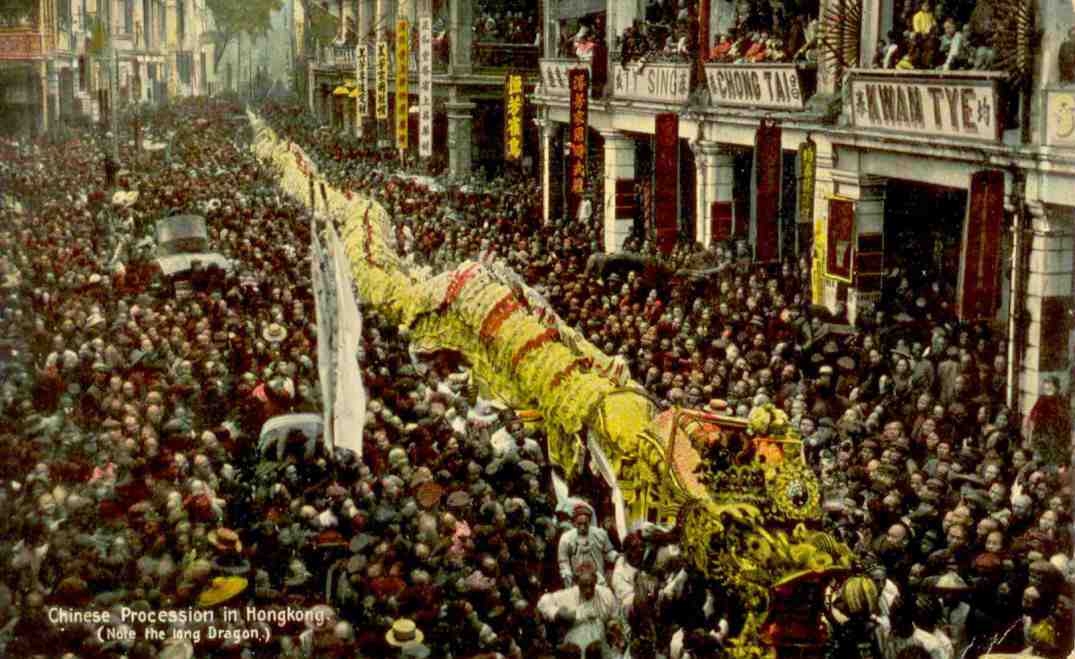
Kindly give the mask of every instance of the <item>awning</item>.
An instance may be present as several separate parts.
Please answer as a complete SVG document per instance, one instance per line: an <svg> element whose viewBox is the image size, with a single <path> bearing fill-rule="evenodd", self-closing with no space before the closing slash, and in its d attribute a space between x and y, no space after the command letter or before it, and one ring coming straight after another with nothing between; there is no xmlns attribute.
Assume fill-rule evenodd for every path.
<svg viewBox="0 0 1075 659"><path fill-rule="evenodd" d="M561 0L556 12L553 14L559 19L573 19L582 17L591 14L606 11L606 4L605 0Z"/></svg>

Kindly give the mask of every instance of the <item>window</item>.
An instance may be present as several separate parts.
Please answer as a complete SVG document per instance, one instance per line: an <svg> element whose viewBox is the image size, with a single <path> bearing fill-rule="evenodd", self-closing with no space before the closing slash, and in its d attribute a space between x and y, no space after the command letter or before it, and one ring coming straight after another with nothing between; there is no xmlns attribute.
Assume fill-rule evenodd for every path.
<svg viewBox="0 0 1075 659"><path fill-rule="evenodd" d="M134 30L133 11L133 0L124 0L124 34L132 34Z"/></svg>

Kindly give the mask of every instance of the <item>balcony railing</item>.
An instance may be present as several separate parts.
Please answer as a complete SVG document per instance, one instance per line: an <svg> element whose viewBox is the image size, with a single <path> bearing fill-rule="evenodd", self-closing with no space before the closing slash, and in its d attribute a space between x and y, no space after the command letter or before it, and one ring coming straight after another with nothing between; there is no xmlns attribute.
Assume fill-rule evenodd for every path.
<svg viewBox="0 0 1075 659"><path fill-rule="evenodd" d="M490 69L504 69L537 70L540 54L539 46L525 44L474 42L472 52L473 58L472 62L474 67Z"/></svg>

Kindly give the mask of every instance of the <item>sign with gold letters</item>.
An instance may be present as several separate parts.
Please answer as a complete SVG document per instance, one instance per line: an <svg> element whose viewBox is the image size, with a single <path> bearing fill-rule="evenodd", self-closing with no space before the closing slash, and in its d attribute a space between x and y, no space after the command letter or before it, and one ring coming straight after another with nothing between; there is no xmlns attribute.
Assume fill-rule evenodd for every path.
<svg viewBox="0 0 1075 659"><path fill-rule="evenodd" d="M504 137L505 161L517 161L521 159L523 151L523 129L525 97L523 91L524 78L521 73L511 72L506 75L505 82L505 132Z"/></svg>
<svg viewBox="0 0 1075 659"><path fill-rule="evenodd" d="M569 141L570 151L568 162L568 197L567 215L575 218L580 200L585 192L587 157L588 106L590 80L588 69L569 69L568 74L570 93Z"/></svg>
<svg viewBox="0 0 1075 659"><path fill-rule="evenodd" d="M407 149L409 144L408 122L409 116L409 70L410 48L410 32L408 20L401 19L397 22L396 41L396 81L395 114L397 149L402 151Z"/></svg>
<svg viewBox="0 0 1075 659"><path fill-rule="evenodd" d="M388 44L386 41L379 39L376 44L377 52L377 69L375 95L376 111L376 117L379 121L388 119L388 75L389 57Z"/></svg>

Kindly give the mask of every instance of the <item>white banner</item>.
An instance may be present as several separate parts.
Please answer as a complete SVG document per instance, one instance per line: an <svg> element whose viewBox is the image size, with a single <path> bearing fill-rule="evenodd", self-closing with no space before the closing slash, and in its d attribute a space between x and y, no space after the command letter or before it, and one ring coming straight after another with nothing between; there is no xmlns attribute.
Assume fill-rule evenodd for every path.
<svg viewBox="0 0 1075 659"><path fill-rule="evenodd" d="M805 100L800 73L794 64L776 65L749 64L745 65L723 64L712 64L705 67L707 82L712 104L721 105L797 110L803 109Z"/></svg>
<svg viewBox="0 0 1075 659"><path fill-rule="evenodd" d="M367 86L369 74L369 48L365 43L361 43L356 48L356 75L355 79L356 99L356 116L361 119L368 115L368 93ZM363 122L358 120L358 136L361 137L363 133Z"/></svg>
<svg viewBox="0 0 1075 659"><path fill-rule="evenodd" d="M851 113L853 125L860 128L878 129L931 136L992 141L998 141L1001 133L998 123L998 94L995 81L989 78L957 77L934 77L926 75L899 75L855 74L851 78Z"/></svg>
<svg viewBox="0 0 1075 659"><path fill-rule="evenodd" d="M332 354L333 314L330 293L325 284L325 268L326 262L325 253L318 236L316 221L311 212L311 265L313 292L317 325L317 350L319 382L320 386L323 418L323 438L327 451L331 456L334 446L332 432L333 404L334 389L332 373L335 360Z"/></svg>
<svg viewBox="0 0 1075 659"><path fill-rule="evenodd" d="M619 536L621 540L627 536L627 528L625 502L614 471L600 446L594 439L591 432L588 437L587 445L593 458L593 464L611 489L615 520Z"/></svg>
<svg viewBox="0 0 1075 659"><path fill-rule="evenodd" d="M631 65L627 67L617 63L614 68L614 97L645 101L672 103L685 103L688 99L690 91L690 65L678 64L658 64L651 63L643 65Z"/></svg>
<svg viewBox="0 0 1075 659"><path fill-rule="evenodd" d="M431 157L433 153L433 105L432 72L433 61L432 48L432 19L428 11L423 11L418 19L419 37L419 60L418 64L419 72L418 80L419 134L419 156L426 158ZM429 1L423 0L422 4L424 10L429 10Z"/></svg>
<svg viewBox="0 0 1075 659"><path fill-rule="evenodd" d="M361 460L363 447L363 433L366 415L367 397L358 363L358 354L362 341L362 322L356 300L356 294L343 245L331 224L328 231L333 254L337 307L336 358L337 358L333 434L336 445L352 450Z"/></svg>

